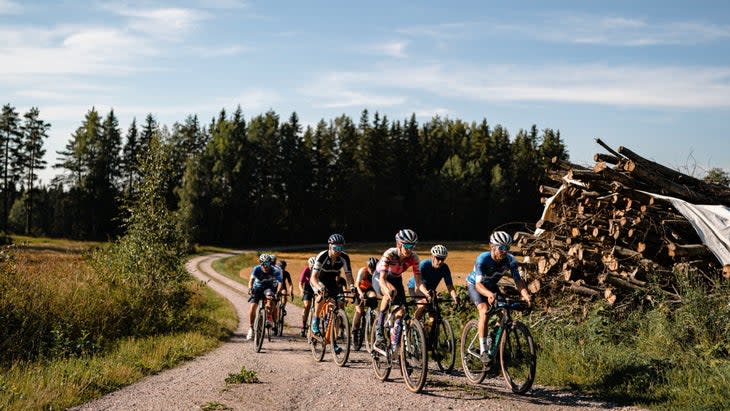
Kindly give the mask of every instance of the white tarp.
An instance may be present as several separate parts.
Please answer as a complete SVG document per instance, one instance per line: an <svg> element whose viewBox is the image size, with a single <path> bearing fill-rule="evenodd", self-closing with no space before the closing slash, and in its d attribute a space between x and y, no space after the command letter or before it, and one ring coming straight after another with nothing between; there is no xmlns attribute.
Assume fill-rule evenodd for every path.
<svg viewBox="0 0 730 411"><path fill-rule="evenodd" d="M696 205L677 198L646 192L654 197L669 201L692 225L698 234L704 245L706 245L724 266L730 264L730 207L719 205Z"/></svg>
<svg viewBox="0 0 730 411"><path fill-rule="evenodd" d="M656 198L671 202L674 207L691 223L703 243L718 259L724 265L730 264L730 207L719 205L696 205L680 199L648 192L641 191ZM585 187L585 184L579 181L563 178L566 182L558 189L557 193L546 200L541 219L551 220L551 214L555 212L549 207L562 192L571 184ZM537 229L534 234L539 237L545 230Z"/></svg>

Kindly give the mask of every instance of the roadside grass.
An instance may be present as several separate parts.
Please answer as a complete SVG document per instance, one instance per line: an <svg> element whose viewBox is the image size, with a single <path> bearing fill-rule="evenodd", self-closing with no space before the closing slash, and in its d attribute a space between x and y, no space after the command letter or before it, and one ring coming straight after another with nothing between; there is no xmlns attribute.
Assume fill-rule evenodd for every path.
<svg viewBox="0 0 730 411"><path fill-rule="evenodd" d="M7 358L20 358L0 367L0 409L63 409L80 404L131 383L141 378L202 354L218 346L222 340L231 335L237 324L237 319L232 306L199 281L189 280L186 285L190 292L190 317L184 320L191 328L158 336L130 337L114 340L84 330L104 330L109 316L116 316L119 308L113 300L115 291L99 281L80 253L51 251L44 247L12 251L13 257L5 255L4 266L12 265L12 270L4 272L1 282L3 299L0 303L0 312L4 315L22 315L27 326L15 331L25 333L24 341L40 341L43 347L7 345L8 340L3 340L3 355ZM89 249L85 245L79 244L81 249Z"/></svg>

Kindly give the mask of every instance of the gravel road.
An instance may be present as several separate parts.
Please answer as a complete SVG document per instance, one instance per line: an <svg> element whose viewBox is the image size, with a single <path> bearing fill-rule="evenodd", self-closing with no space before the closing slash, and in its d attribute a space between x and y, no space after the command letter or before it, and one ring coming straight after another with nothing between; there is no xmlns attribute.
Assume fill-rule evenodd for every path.
<svg viewBox="0 0 730 411"><path fill-rule="evenodd" d="M257 410L342 409L395 410L419 410L430 409L473 410L479 408L494 410L554 410L613 409L630 410L639 409L632 407L615 407L611 404L563 390L538 386L522 396L512 394L506 387L502 378L487 379L481 386L470 386L458 369L453 376L440 374L431 367L427 384L422 394L412 394L404 385L398 370L393 371L388 381L381 382L375 378L368 355L365 351L352 352L346 367L336 367L329 352L323 362L315 362L304 338L298 337L301 308L288 304L287 324L283 337L274 337L271 342L265 340L261 353L255 353L251 342L245 341L245 332L248 328L246 291L242 285L215 272L211 265L214 260L231 254L211 254L191 259L186 265L191 274L205 282L215 291L232 302L241 321L233 337L216 350L174 368L146 378L136 383L74 409L79 410L199 410L207 405L208 409ZM256 384L226 384L225 379L229 374L240 372L242 367L256 372L260 382Z"/></svg>

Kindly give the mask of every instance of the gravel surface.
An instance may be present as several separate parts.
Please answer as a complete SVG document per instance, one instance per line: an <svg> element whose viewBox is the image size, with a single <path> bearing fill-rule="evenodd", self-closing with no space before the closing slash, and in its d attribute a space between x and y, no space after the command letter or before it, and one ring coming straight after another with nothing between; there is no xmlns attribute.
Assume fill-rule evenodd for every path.
<svg viewBox="0 0 730 411"><path fill-rule="evenodd" d="M479 386L469 386L459 369L451 376L440 374L432 367L429 371L428 382L422 394L409 393L402 380L399 370L393 370L387 382L381 382L374 376L369 356L365 351L351 352L350 359L344 368L336 367L329 352L323 362L315 362L304 338L298 336L302 309L291 304L287 306L287 324L283 337L273 337L272 341L265 340L261 353L254 352L252 343L244 340L248 327L246 287L215 272L211 267L212 261L231 254L212 254L194 258L187 263L187 269L217 292L232 302L241 321L233 337L216 350L174 368L146 378L136 383L74 409L81 410L199 410L205 406L210 409L255 410L333 409L404 410L444 409L469 410L480 408L494 410L558 410L607 409L635 410L639 408L619 407L568 391L536 386L525 395L514 395L507 388L501 377L489 379ZM226 384L225 379L229 374L240 372L242 367L256 372L260 382L255 384Z"/></svg>

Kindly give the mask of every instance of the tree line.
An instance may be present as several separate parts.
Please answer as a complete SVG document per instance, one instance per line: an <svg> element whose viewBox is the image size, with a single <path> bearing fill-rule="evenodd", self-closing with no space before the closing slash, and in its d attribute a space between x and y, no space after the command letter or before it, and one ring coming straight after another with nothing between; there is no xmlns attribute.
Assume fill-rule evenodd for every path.
<svg viewBox="0 0 730 411"><path fill-rule="evenodd" d="M414 115L399 121L364 109L357 121L345 115L304 127L294 111L285 121L272 110L245 120L240 106L230 114L224 109L205 126L193 114L167 128L149 114L139 126L135 118L124 133L112 109L104 115L91 107L58 156L59 175L48 185L34 186L38 170L44 168L42 143L51 125L39 119L38 109L31 109L22 123L13 106L5 105L0 124L0 142L3 148L3 202L7 205L2 224L8 231L83 239L108 239L120 235L127 205L137 197L140 184L139 162L154 136L171 151L172 170L159 188L176 218L179 230L192 242L231 245L320 242L332 232L342 232L350 241L384 240L401 227L413 227L422 237L438 239L484 239L492 228L514 221L535 222L541 209L537 190L551 157L569 159L559 131L532 127L521 129L513 136L501 125L436 117L419 124Z"/></svg>

